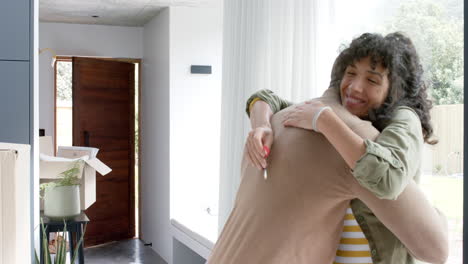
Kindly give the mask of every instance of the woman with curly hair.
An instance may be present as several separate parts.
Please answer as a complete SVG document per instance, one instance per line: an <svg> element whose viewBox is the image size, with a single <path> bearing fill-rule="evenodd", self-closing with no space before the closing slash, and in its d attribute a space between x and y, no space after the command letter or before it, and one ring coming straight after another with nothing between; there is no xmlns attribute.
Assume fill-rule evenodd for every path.
<svg viewBox="0 0 468 264"><path fill-rule="evenodd" d="M436 144L431 138L433 131L430 121L431 102L428 98L426 86L423 81L423 70L416 49L409 38L398 32L383 36L379 34L366 33L353 40L350 45L339 54L333 66L329 91L334 88L341 103L350 113L362 119L370 121L381 133L374 141L362 138L346 125L332 109L318 100L309 101L296 106L284 116L283 125L311 130L321 133L333 146L349 167L355 179L378 198L394 200L402 193L411 180L420 181L421 148L415 148L423 143ZM334 263L413 263L413 257L397 238L384 226L364 203L359 200L352 200L345 219L345 226ZM247 157L251 164L260 169L267 168L267 153L264 147L272 148L274 138L270 120L273 114L292 105L268 90L262 90L251 96L247 103L247 113L250 117L252 126L246 144Z"/></svg>

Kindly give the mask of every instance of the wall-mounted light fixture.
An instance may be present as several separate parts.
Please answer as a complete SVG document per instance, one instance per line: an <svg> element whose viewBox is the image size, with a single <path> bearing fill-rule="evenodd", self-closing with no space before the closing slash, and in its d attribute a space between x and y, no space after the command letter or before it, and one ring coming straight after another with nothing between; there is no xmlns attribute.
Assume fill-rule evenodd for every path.
<svg viewBox="0 0 468 264"><path fill-rule="evenodd" d="M191 65L191 73L194 74L211 74L212 72L212 67L209 65Z"/></svg>

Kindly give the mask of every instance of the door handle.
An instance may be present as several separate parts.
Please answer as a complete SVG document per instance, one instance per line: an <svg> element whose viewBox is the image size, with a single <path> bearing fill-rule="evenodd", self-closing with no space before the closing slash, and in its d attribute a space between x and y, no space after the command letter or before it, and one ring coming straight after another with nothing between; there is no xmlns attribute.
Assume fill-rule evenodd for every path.
<svg viewBox="0 0 468 264"><path fill-rule="evenodd" d="M89 138L90 134L88 130L87 132L85 129L84 134L84 146L89 147Z"/></svg>

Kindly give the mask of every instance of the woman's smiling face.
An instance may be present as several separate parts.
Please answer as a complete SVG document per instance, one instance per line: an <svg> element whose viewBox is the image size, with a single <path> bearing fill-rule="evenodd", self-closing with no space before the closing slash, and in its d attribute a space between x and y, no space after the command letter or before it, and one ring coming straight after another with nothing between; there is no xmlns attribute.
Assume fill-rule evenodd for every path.
<svg viewBox="0 0 468 264"><path fill-rule="evenodd" d="M347 66L340 84L340 93L343 106L353 114L359 117L366 117L370 109L378 108L385 100L388 94L390 84L388 77L388 70L379 63L373 68L371 66L371 61L370 57L365 57Z"/></svg>

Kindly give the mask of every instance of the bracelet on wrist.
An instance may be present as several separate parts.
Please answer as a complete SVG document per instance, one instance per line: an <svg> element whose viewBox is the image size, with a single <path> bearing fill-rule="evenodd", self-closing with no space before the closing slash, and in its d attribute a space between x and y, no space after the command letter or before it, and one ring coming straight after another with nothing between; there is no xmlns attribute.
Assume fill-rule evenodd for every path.
<svg viewBox="0 0 468 264"><path fill-rule="evenodd" d="M324 106L319 109L314 116L312 122L312 129L317 132L320 132L317 127L317 121L320 116L325 110L329 110L332 111L332 108L328 106Z"/></svg>

